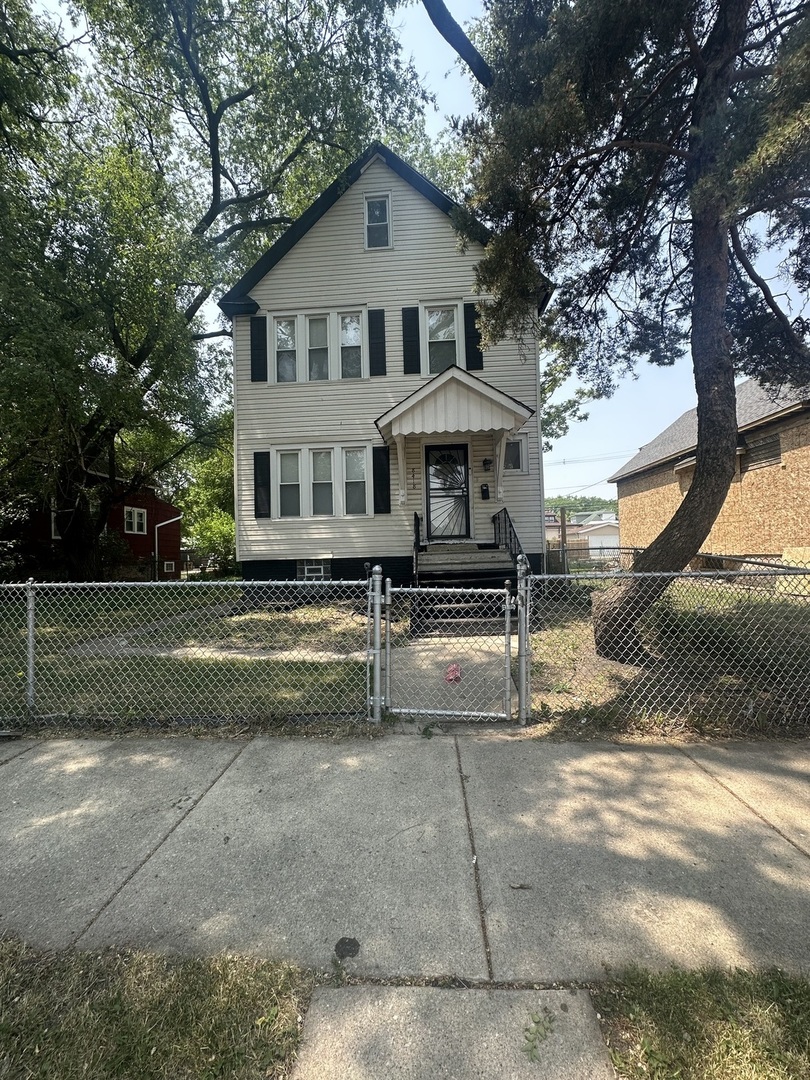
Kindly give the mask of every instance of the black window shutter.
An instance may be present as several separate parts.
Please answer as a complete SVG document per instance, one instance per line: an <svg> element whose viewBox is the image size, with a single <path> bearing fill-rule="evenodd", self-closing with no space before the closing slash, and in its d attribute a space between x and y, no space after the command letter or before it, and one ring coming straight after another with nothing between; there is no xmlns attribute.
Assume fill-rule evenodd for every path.
<svg viewBox="0 0 810 1080"><path fill-rule="evenodd" d="M250 326L251 381L260 381L267 382L268 372L267 362L268 358L267 339L267 319L263 316L251 317Z"/></svg>
<svg viewBox="0 0 810 1080"><path fill-rule="evenodd" d="M266 518L271 516L270 489L270 452L255 452L254 457L254 513L256 518Z"/></svg>
<svg viewBox="0 0 810 1080"><path fill-rule="evenodd" d="M385 445L372 447L373 459L373 506L375 514L389 514L391 510L390 471L390 454L389 447Z"/></svg>
<svg viewBox="0 0 810 1080"><path fill-rule="evenodd" d="M476 304L472 303L464 303L465 360L467 370L483 370L484 364L483 355L480 345L481 337L477 322Z"/></svg>
<svg viewBox="0 0 810 1080"><path fill-rule="evenodd" d="M402 308L402 333L404 362L403 367L404 374L421 374L419 331L419 307Z"/></svg>
<svg viewBox="0 0 810 1080"><path fill-rule="evenodd" d="M370 376L386 376L385 310L381 309L368 310L368 325L370 360Z"/></svg>

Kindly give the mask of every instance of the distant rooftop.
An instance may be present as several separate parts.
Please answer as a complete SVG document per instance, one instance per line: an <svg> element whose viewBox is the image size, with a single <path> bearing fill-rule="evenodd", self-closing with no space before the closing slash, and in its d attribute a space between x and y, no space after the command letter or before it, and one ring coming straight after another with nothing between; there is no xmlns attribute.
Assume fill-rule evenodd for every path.
<svg viewBox="0 0 810 1080"><path fill-rule="evenodd" d="M770 422L781 414L802 407L810 407L810 387L798 388L784 387L777 391L763 386L754 379L749 379L736 387L738 429L742 431ZM694 451L697 444L697 414L695 408L684 413L671 425L650 442L640 448L639 452L618 471L608 478L608 482L616 482Z"/></svg>

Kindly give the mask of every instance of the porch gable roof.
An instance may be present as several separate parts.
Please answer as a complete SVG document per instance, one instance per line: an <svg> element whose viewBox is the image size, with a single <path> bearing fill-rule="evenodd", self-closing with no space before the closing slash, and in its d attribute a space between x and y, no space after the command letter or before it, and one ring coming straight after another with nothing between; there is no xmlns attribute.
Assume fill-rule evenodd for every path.
<svg viewBox="0 0 810 1080"><path fill-rule="evenodd" d="M432 435L461 432L516 432L535 411L523 403L457 366L452 366L439 374L379 417L375 423L385 443L411 435Z"/></svg>

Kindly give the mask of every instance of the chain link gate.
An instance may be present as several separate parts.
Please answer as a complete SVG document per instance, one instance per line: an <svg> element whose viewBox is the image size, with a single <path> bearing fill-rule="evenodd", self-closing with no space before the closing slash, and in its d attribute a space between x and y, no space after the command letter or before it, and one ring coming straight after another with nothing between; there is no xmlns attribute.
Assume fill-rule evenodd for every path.
<svg viewBox="0 0 810 1080"><path fill-rule="evenodd" d="M528 567L520 565L516 594L508 580L502 589L431 587L393 587L389 578L382 587L382 568L375 567L371 577L372 643L370 654L372 671L371 720L380 722L383 711L407 718L482 721L512 720L517 702L517 717L525 724L528 696Z"/></svg>

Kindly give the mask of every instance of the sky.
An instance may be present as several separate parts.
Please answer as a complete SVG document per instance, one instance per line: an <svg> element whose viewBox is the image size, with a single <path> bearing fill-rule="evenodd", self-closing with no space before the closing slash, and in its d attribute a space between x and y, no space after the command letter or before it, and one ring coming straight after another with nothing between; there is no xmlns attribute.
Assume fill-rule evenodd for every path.
<svg viewBox="0 0 810 1080"><path fill-rule="evenodd" d="M697 403L690 359L685 357L672 368L657 368L647 364L637 368L637 378L625 378L612 398L593 402L588 408L589 419L572 427L568 435L557 441L545 458L545 481L547 496L580 494L616 499L616 486L605 482L607 477L616 471L644 445ZM436 97L439 111L428 115L428 130L434 135L441 131L450 115L466 115L474 112L474 102L470 90L471 78L455 59L455 54L436 31L420 2L396 12L394 22L399 28L404 51L411 55L427 87ZM479 0L447 0L447 6L457 21L464 25L483 11ZM571 386L561 389L560 398L569 396Z"/></svg>

